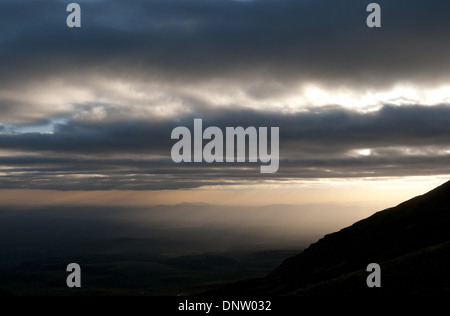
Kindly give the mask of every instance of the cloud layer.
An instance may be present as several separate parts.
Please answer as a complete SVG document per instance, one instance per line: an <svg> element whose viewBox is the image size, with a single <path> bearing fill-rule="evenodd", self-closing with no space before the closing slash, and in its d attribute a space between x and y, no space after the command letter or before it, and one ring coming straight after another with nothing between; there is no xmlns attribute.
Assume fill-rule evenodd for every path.
<svg viewBox="0 0 450 316"><path fill-rule="evenodd" d="M134 121L94 124L72 122L62 125L57 125L54 133L20 133L0 135L0 145L4 154L0 159L2 165L1 184L3 188L90 189L171 189L228 184L243 184L267 180L288 181L294 179L348 177L373 177L447 174L450 157L450 106L443 105L430 107L416 106L386 106L376 112L360 113L340 108L327 108L294 115L280 115L266 114L253 111L228 111L224 113L215 113L204 117L204 127L217 126L223 129L231 122L239 126L280 126L280 170L276 175L259 175L257 164L175 164L170 158L171 147L176 141L170 139L171 130L181 124L193 130L193 118L187 118L181 121L148 122Z"/></svg>
<svg viewBox="0 0 450 316"><path fill-rule="evenodd" d="M450 28L447 14L450 4L443 1L378 1L382 8L382 29L370 29L365 25L367 3L363 1L229 0L79 1L82 8L82 29L68 29L65 24L67 1L5 1L0 4L0 159L0 188L94 189L170 189L229 184L243 184L311 178L400 176L449 174L447 168L450 156L450 78L449 47L447 38ZM259 175L256 165L175 165L170 159L170 133L175 126L192 126L194 118L203 118L204 124L218 126L280 126L281 160L279 173L268 177Z"/></svg>

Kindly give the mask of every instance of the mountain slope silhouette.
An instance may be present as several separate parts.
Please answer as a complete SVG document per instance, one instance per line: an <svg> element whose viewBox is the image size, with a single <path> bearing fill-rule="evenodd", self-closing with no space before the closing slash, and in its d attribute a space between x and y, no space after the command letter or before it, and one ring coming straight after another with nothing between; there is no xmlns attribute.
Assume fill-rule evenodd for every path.
<svg viewBox="0 0 450 316"><path fill-rule="evenodd" d="M221 289L210 295L270 295L359 294L450 294L450 230L450 181L424 195L414 198L395 207L377 213L338 232L327 235L300 254L287 260L265 278L244 281ZM382 287L369 289L366 284L366 279L369 273L365 271L368 263L379 263L382 270Z"/></svg>

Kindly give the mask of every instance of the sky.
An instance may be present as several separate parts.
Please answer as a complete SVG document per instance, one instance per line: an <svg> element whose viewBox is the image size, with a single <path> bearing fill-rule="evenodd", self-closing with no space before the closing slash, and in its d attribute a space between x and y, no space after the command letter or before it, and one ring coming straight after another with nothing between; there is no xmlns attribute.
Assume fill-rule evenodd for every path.
<svg viewBox="0 0 450 316"><path fill-rule="evenodd" d="M335 221L342 213L327 218L336 225L323 227L334 229L425 192L449 180L450 145L450 47L448 43L450 3L438 0L378 1L382 10L382 28L367 28L367 1L295 0L130 0L80 0L82 28L68 28L66 7L71 1L37 0L2 0L0 6L0 204L7 206L97 205L146 206L205 203L217 206L249 207L276 205L321 205L342 210L344 206L355 211L344 222ZM260 174L258 164L176 164L171 159L171 131L178 126L193 128L194 118L202 118L204 126L280 127L280 168L276 174Z"/></svg>

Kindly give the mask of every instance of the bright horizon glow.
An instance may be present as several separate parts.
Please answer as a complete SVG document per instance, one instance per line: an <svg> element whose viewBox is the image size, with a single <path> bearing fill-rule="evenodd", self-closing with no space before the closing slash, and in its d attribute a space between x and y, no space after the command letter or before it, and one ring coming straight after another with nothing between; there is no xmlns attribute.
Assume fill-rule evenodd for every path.
<svg viewBox="0 0 450 316"><path fill-rule="evenodd" d="M406 200L425 193L446 182L450 176L440 176L421 177L381 178L292 180L286 183L258 184L202 187L197 189L185 190L166 190L144 191L115 190L107 191L58 191L50 190L6 189L0 190L0 201L2 205L16 206L77 205L135 206L172 205L187 203L201 203L215 205L251 206L280 205L330 204L377 203L391 207Z"/></svg>
<svg viewBox="0 0 450 316"><path fill-rule="evenodd" d="M221 224L253 227L254 224L262 229L261 233L282 236L294 242L302 236L310 236L311 241L323 235L346 227L375 213L397 205L416 196L424 194L447 181L450 177L438 176L436 177L419 177L375 179L334 179L306 181L275 186L255 186L213 187L188 190L136 191L63 191L41 190L0 190L0 202L4 210L11 209L18 212L22 209L39 210L47 207L61 209L61 216L65 216L64 207L78 207L82 210L98 207L106 211L111 208L111 215L104 213L105 217L114 216L114 210L121 209L121 216L115 219L121 222L137 220L144 226L157 220L169 219L173 225L192 225L198 227ZM197 204L199 213L192 213L187 217L172 218L173 213L153 212L151 207L157 206L180 207L187 210L195 210ZM136 219L136 212L126 213L135 207L141 208ZM218 208L222 208L222 212L217 213Z"/></svg>

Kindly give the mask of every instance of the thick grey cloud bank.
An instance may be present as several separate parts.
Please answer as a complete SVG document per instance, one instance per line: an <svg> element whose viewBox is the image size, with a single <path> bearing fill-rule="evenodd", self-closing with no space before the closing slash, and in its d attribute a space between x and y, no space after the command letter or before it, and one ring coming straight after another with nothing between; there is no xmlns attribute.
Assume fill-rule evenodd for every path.
<svg viewBox="0 0 450 316"><path fill-rule="evenodd" d="M280 126L280 171L273 175L259 175L258 165L234 164L175 164L170 158L171 146L177 141L169 139L173 127L181 124L193 130L193 118L187 118L182 121L157 123L147 122L119 122L107 124L84 124L73 122L58 126L53 134L29 133L0 135L0 147L15 154L0 158L0 163L7 169L1 178L2 188L95 189L166 189L189 188L205 185L221 185L225 181L235 184L244 184L251 180L281 180L311 178L399 176L447 174L450 157L450 106L443 105L431 107L413 106L409 107L385 106L380 111L363 114L348 110L329 108L296 115L272 115L249 111L218 113L203 117L204 127L214 125L224 129L230 121L244 127L273 125ZM244 170L240 167L251 167Z"/></svg>
<svg viewBox="0 0 450 316"><path fill-rule="evenodd" d="M151 70L168 77L198 79L226 75L267 74L288 80L294 77L313 78L319 80L344 80L358 84L362 78L370 84L376 83L381 85L391 81L424 78L448 77L448 58L449 48L447 37L450 27L447 14L450 4L445 1L378 1L382 8L383 27L375 30L365 26L367 1L334 1L260 0L243 2L226 0L212 1L205 0L103 1L81 1L83 28L75 30L65 27L65 7L70 1L7 1L2 1L0 15L2 34L1 67L9 76L2 76L3 82L12 82L23 79L23 72L28 71L33 75L94 67L116 74Z"/></svg>
<svg viewBox="0 0 450 316"><path fill-rule="evenodd" d="M450 28L447 13L450 9L449 2L436 0L426 1L378 1L382 8L382 28L372 30L365 25L367 1L335 1L259 0L253 1L209 0L97 1L79 1L82 8L82 29L68 29L65 24L67 1L19 1L5 0L0 5L0 56L0 90L12 92L0 94L0 104L3 120L15 122L39 120L42 116L68 114L74 110L59 103L58 109L49 109L32 98L18 98L15 94L23 93L41 97L42 82L51 87L51 93L56 95L69 86L83 90L83 84L95 87L93 99L104 93L110 96L109 103L116 99L99 81L110 79L147 83L157 83L155 90L171 87L169 94L174 98L183 98L182 105L203 109L211 104L199 105L200 100L179 88L188 84L201 87L206 83L216 81L226 95L228 86L241 86L251 100L260 100L292 93L296 84L313 82L330 87L343 86L351 90L382 88L389 88L398 82L429 86L448 82L450 49L447 38ZM144 92L150 95L156 92L145 87ZM34 110L30 113L31 102Z"/></svg>
<svg viewBox="0 0 450 316"><path fill-rule="evenodd" d="M448 44L450 3L443 1L378 1L382 8L382 29L369 29L365 22L367 1L229 0L79 1L82 8L82 29L70 29L65 26L67 1L20 1L5 0L0 3L0 188L96 189L169 189L198 187L203 185L246 184L250 181L303 179L308 178L397 176L447 174L450 151L450 78L450 48ZM262 176L258 173L259 164L243 169L238 165L176 165L170 160L171 130L181 124L192 128L193 118L202 118L207 126L280 126L281 163L278 174ZM400 86L414 87L409 90L394 90Z"/></svg>

